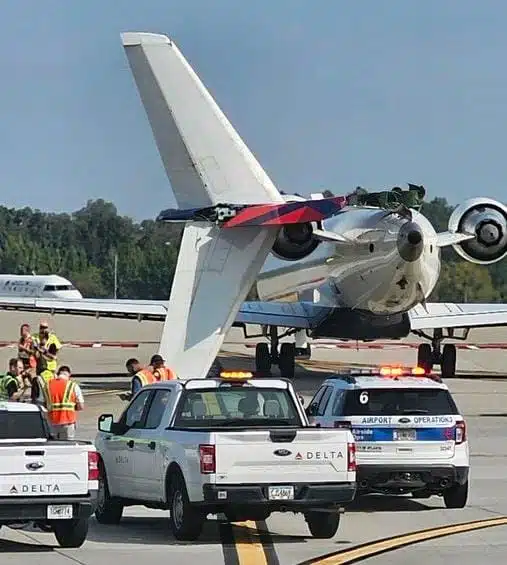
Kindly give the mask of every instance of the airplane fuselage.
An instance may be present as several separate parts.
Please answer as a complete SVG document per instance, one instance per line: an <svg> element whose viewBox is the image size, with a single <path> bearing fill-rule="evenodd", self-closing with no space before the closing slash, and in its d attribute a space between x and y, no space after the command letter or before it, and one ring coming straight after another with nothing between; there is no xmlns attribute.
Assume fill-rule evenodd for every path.
<svg viewBox="0 0 507 565"><path fill-rule="evenodd" d="M323 229L338 234L344 238L344 242L322 242L315 251L305 258L297 261L285 261L270 255L258 277L257 290L261 300L286 300L296 296L303 298L312 290L314 302L328 306L363 311L376 315L389 315L407 312L430 295L438 281L440 270L440 251L436 244L437 236L432 224L419 212L412 210L412 219L393 213L386 216L386 210L366 207L349 207L324 222Z"/></svg>

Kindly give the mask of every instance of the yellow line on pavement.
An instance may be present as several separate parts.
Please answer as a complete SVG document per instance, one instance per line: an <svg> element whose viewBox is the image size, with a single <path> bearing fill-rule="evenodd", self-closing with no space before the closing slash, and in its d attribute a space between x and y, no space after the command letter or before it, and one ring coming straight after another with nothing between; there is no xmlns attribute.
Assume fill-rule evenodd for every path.
<svg viewBox="0 0 507 565"><path fill-rule="evenodd" d="M257 524L253 521L246 521L244 522L237 522L233 523L233 535L240 565L268 565L267 558L264 549L257 532Z"/></svg>
<svg viewBox="0 0 507 565"><path fill-rule="evenodd" d="M458 534L476 530L498 526L507 525L507 517L498 517L500 518L485 519L464 523L422 530L364 544L360 546L347 550L343 550L317 558L300 563L299 565L341 565L353 563L384 553L405 547L414 544L446 536Z"/></svg>
<svg viewBox="0 0 507 565"><path fill-rule="evenodd" d="M125 390L121 389L111 389L99 390L95 389L94 391L93 389L89 391L84 390L83 392L85 396L89 396L108 395L118 393L126 392Z"/></svg>

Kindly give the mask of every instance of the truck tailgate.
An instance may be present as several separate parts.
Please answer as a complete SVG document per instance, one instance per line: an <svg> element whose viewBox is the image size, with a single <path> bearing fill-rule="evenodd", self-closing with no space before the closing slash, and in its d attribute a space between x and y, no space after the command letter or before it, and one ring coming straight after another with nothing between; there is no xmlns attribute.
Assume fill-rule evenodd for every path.
<svg viewBox="0 0 507 565"><path fill-rule="evenodd" d="M39 443L17 445L0 443L0 497L29 497L75 495L82 495L88 493L88 453L86 447L82 445L64 444L43 442Z"/></svg>
<svg viewBox="0 0 507 565"><path fill-rule="evenodd" d="M212 435L216 448L216 484L265 483L281 483L285 482L302 483L348 482L348 443L353 441L350 431L342 430L306 428L294 430L285 429L217 432Z"/></svg>

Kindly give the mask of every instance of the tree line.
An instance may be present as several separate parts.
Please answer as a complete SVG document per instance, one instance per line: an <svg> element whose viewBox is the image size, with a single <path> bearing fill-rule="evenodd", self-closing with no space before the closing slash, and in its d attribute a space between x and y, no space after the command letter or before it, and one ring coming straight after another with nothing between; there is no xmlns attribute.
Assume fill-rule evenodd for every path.
<svg viewBox="0 0 507 565"><path fill-rule="evenodd" d="M68 279L88 298L113 298L115 286L115 263L117 272L117 298L167 300L174 274L183 226L146 220L139 223L119 214L114 204L99 199L88 201L85 207L71 214L46 213L29 208L15 209L0 206L0 272L18 274L58 274ZM461 259L452 249L444 249L442 270L439 283L430 300L449 301L504 301L507 296L507 260L492 266L478 266ZM439 231L445 231L453 208L445 198L436 198L423 204L422 211Z"/></svg>

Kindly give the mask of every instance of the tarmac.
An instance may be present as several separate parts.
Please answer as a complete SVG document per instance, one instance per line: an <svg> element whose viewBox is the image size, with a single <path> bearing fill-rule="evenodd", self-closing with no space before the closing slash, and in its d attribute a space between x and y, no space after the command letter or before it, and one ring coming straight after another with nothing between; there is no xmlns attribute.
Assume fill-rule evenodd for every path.
<svg viewBox="0 0 507 565"><path fill-rule="evenodd" d="M437 496L424 501L407 498L370 497L349 507L343 516L338 534L332 540L313 540L301 515L274 514L264 523L244 523L225 526L211 520L206 525L202 539L193 543L176 543L168 530L166 512L148 510L141 507L129 508L119 526L100 526L92 517L89 538L82 548L75 550L60 550L52 535L4 528L0 533L0 551L4 556L1 562L10 565L63 565L71 562L83 565L105 565L114 560L125 565L157 565L162 562L216 565L300 565L308 563L326 565L364 561L374 564L449 565L504 564L507 556L507 444L505 429L507 414L507 380L501 372L506 354L497 347L487 350L459 350L458 368L464 376L448 381L449 387L467 421L471 453L471 485L468 506L461 510L447 510ZM161 324L64 317L50 318L61 340L93 341L122 340L141 343L137 348L104 347L94 348L66 347L62 352L60 361L71 365L86 393L86 408L79 425L78 435L85 439L94 439L97 419L101 413L110 412L118 416L126 405L119 396L129 385L125 376L113 376L122 373L126 357L137 356L144 362L155 351ZM370 364L389 363L415 364L416 350L401 344L385 349L367 349L315 348L312 361L299 364L294 384L307 401L325 377L343 364L358 363ZM227 338L222 357L225 366L247 368L251 366L253 349L244 345L240 334L235 329ZM36 326L38 319L19 314L3 313L0 340L15 341L19 325L25 320ZM475 330L468 343L501 344L507 341L507 329L497 330ZM0 363L5 362L16 351L6 346L0 352ZM379 539L392 536L391 540L378 543Z"/></svg>

